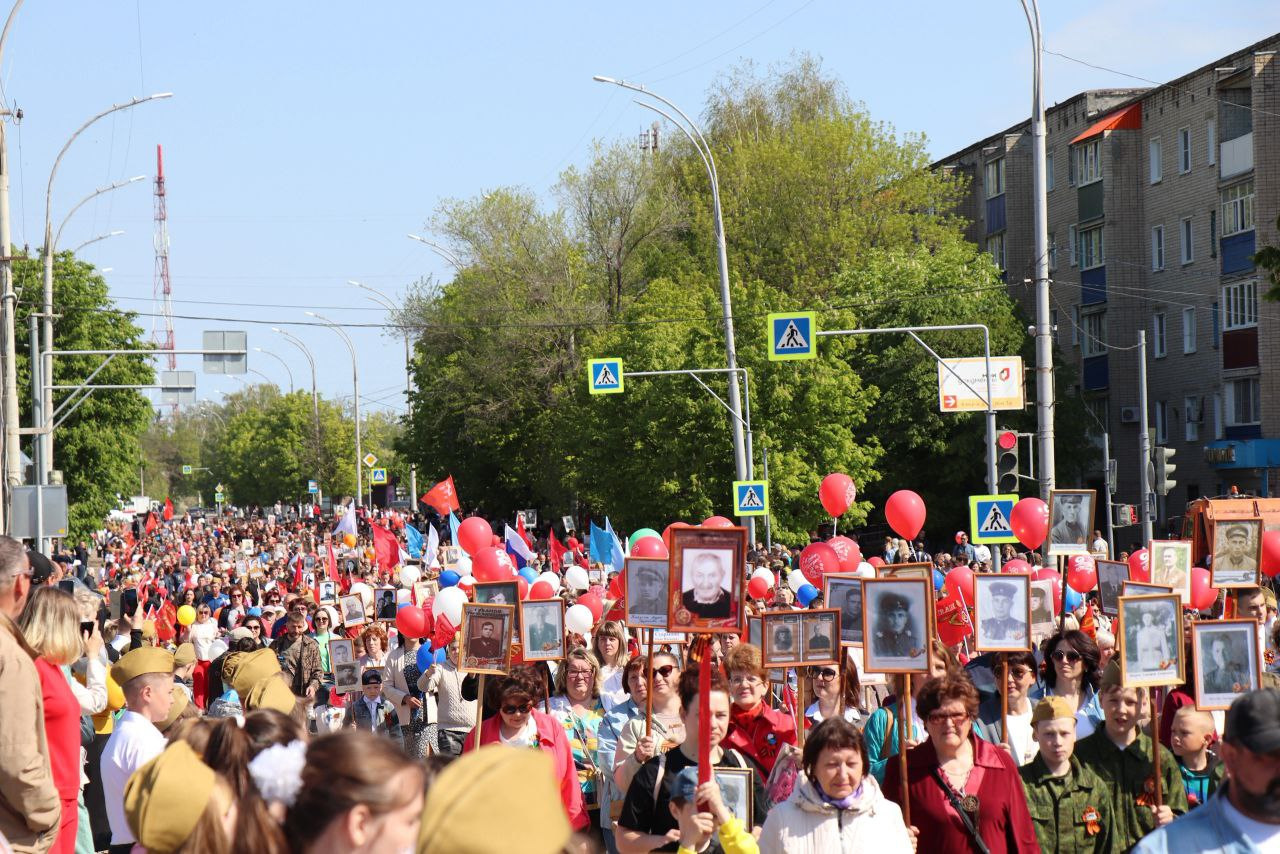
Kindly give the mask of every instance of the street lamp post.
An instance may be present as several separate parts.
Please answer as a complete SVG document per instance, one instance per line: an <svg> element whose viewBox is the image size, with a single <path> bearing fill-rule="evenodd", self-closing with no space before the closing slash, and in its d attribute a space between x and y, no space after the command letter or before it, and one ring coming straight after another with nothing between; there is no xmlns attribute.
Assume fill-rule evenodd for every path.
<svg viewBox="0 0 1280 854"><path fill-rule="evenodd" d="M0 532L9 533L9 498L12 488L21 484L22 475L19 445L19 410L16 365L16 339L15 334L16 294L13 288L10 256L11 242L11 227L9 205L9 171L5 138L5 121L13 113L3 104L0 108L0 347L0 374L3 378L3 391L0 395L0 419L3 423L3 468L0 492ZM0 33L0 67L2 67L4 45L23 0L16 0Z"/></svg>
<svg viewBox="0 0 1280 854"><path fill-rule="evenodd" d="M94 243L113 237L122 235L126 233L124 229L117 229L99 235L84 241L76 246L71 250L72 254L78 254L80 250ZM105 273L113 269L108 267L99 269L99 273Z"/></svg>
<svg viewBox="0 0 1280 854"><path fill-rule="evenodd" d="M342 338L351 355L353 371L353 391L355 430L356 477L357 481L355 499L357 506L363 506L363 497L362 493L363 483L362 468L364 464L361 443L361 416L358 377L358 362L356 349L350 338L338 324L323 316L311 311L306 311L305 314L318 320L326 325Z"/></svg>
<svg viewBox="0 0 1280 854"><path fill-rule="evenodd" d="M294 391L294 380L291 370L286 362L279 356L275 353L260 347L254 347L255 351L271 357L277 360L284 368L289 381L289 391L291 395Z"/></svg>
<svg viewBox="0 0 1280 854"><path fill-rule="evenodd" d="M406 236L429 247L447 261L458 270L462 269L464 265L461 260L457 255L440 244L416 234L407 234Z"/></svg>
<svg viewBox="0 0 1280 854"><path fill-rule="evenodd" d="M279 334L301 351L307 360L310 368L315 438L313 468L314 466L313 476L319 479L320 475L319 471L321 458L321 438L320 419L318 405L317 378L316 365L313 355L302 341L285 330L277 327L272 327L272 331ZM318 497L317 501L323 500Z"/></svg>

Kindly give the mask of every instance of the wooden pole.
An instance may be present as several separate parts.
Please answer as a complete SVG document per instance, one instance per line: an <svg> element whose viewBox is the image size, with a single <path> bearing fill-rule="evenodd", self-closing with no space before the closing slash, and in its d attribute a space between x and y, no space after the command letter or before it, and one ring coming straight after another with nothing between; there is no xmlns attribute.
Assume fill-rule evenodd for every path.
<svg viewBox="0 0 1280 854"><path fill-rule="evenodd" d="M544 680L543 684L544 686L544 714L550 714L549 707L549 682ZM550 679L549 672L548 674L548 680Z"/></svg>
<svg viewBox="0 0 1280 854"><path fill-rule="evenodd" d="M906 673L905 678L903 695L898 698L899 711L898 720L898 757L900 776L900 790L901 806L905 824L910 828L911 822L907 768L906 745L908 734L911 730L910 716L911 712L911 673Z"/></svg>
<svg viewBox="0 0 1280 854"><path fill-rule="evenodd" d="M1060 617L1059 634L1065 632L1066 601L1066 593L1067 587L1066 583L1065 562L1065 558L1060 555L1057 558L1059 578L1062 593L1061 598Z"/></svg>
<svg viewBox="0 0 1280 854"><path fill-rule="evenodd" d="M1009 667L1007 657L1004 657L1002 665L1001 700L1002 698L1001 715L1002 736L1004 741L1009 747L1011 752L1013 747L1009 732L1007 721L1008 713L1008 689ZM1015 764L1020 764L1017 756L1014 757Z"/></svg>
<svg viewBox="0 0 1280 854"><path fill-rule="evenodd" d="M1163 802L1163 797L1161 781L1160 754L1160 744L1158 739L1159 727L1159 717L1155 704L1156 690L1154 686L1149 689L1152 715L1152 756L1154 788L1155 807L1160 807Z"/></svg>
<svg viewBox="0 0 1280 854"><path fill-rule="evenodd" d="M478 678L475 735L473 742L473 751L479 749L481 738L481 731L485 694L485 674L481 673Z"/></svg>
<svg viewBox="0 0 1280 854"><path fill-rule="evenodd" d="M653 641L654 631L651 627L648 631L647 660L647 689L645 715L645 734L647 738L652 735L653 684Z"/></svg>
<svg viewBox="0 0 1280 854"><path fill-rule="evenodd" d="M805 742L805 728L804 724L806 705L806 695L805 684L806 678L801 668L796 668L798 694L796 715L797 742L799 747L803 749Z"/></svg>

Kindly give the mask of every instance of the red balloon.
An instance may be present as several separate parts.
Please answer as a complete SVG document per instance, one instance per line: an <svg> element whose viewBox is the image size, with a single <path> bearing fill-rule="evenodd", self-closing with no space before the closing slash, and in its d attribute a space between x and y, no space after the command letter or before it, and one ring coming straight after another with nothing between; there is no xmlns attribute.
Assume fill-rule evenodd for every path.
<svg viewBox="0 0 1280 854"><path fill-rule="evenodd" d="M502 538L495 534L491 535L491 545L496 547L500 547L503 543Z"/></svg>
<svg viewBox="0 0 1280 854"><path fill-rule="evenodd" d="M617 601L625 598L626 587L625 586L625 573L619 572L610 582L608 588L608 594L611 599Z"/></svg>
<svg viewBox="0 0 1280 854"><path fill-rule="evenodd" d="M1068 561L1067 584L1077 592L1083 594L1093 590L1097 583L1096 561L1091 555L1072 555Z"/></svg>
<svg viewBox="0 0 1280 854"><path fill-rule="evenodd" d="M826 543L816 542L805 547L801 553L799 561L799 568L810 584L821 590L823 585L823 576L828 573L837 573L841 571L840 559L835 549Z"/></svg>
<svg viewBox="0 0 1280 854"><path fill-rule="evenodd" d="M474 585L472 582L468 582L464 580L460 580L456 586L470 597L474 594ZM474 576L472 576L473 580Z"/></svg>
<svg viewBox="0 0 1280 854"><path fill-rule="evenodd" d="M949 593L959 593L968 607L974 607L974 572L967 566L961 565L952 568L946 575L944 585L945 590Z"/></svg>
<svg viewBox="0 0 1280 854"><path fill-rule="evenodd" d="M1265 530L1262 537L1262 558L1261 569L1264 574L1273 578L1280 574L1280 530Z"/></svg>
<svg viewBox="0 0 1280 854"><path fill-rule="evenodd" d="M664 530L661 537L668 550L672 548L672 537L671 532L675 529L697 527L681 521L670 523Z"/></svg>
<svg viewBox="0 0 1280 854"><path fill-rule="evenodd" d="M526 579L517 575L515 580L518 586L518 595L520 600L527 600L529 597L530 585Z"/></svg>
<svg viewBox="0 0 1280 854"><path fill-rule="evenodd" d="M921 497L911 490L898 490L888 497L884 510L886 519L893 530L900 536L908 540L914 540L922 529L926 518L926 507Z"/></svg>
<svg viewBox="0 0 1280 854"><path fill-rule="evenodd" d="M725 528L734 527L734 523L730 520L724 517L718 515L707 518L701 523L701 527L708 528Z"/></svg>
<svg viewBox="0 0 1280 854"><path fill-rule="evenodd" d="M396 627L402 636L418 638L428 635L426 615L422 609L413 605L407 605L398 609L396 617Z"/></svg>
<svg viewBox="0 0 1280 854"><path fill-rule="evenodd" d="M826 476L821 483L819 490L819 495L822 505L829 515L836 517L842 516L853 503L856 497L856 488L851 478L846 474L835 472Z"/></svg>
<svg viewBox="0 0 1280 854"><path fill-rule="evenodd" d="M636 541L631 547L630 556L635 557L665 559L669 557L668 549L660 537L646 536Z"/></svg>
<svg viewBox="0 0 1280 854"><path fill-rule="evenodd" d="M1032 579L1038 581L1048 580L1052 582L1052 586L1054 601L1054 613L1056 614L1062 611L1062 586L1061 577L1055 569L1047 567L1043 567L1032 574Z"/></svg>
<svg viewBox="0 0 1280 854"><path fill-rule="evenodd" d="M1039 547L1047 537L1049 517L1047 504L1039 498L1028 497L1019 500L1012 509L1009 520L1011 529L1022 545L1033 550Z"/></svg>
<svg viewBox="0 0 1280 854"><path fill-rule="evenodd" d="M482 549L490 545L493 535L492 528L486 520L480 517L473 516L463 520L459 526L458 533L458 545L469 555L474 556Z"/></svg>
<svg viewBox="0 0 1280 854"><path fill-rule="evenodd" d="M566 543L567 547L571 550L577 550L579 547L579 542L576 538L571 536L567 538Z"/></svg>
<svg viewBox="0 0 1280 854"><path fill-rule="evenodd" d="M1144 548L1134 552L1129 556L1128 561L1130 572L1130 580L1142 582L1150 582L1148 550Z"/></svg>
<svg viewBox="0 0 1280 854"><path fill-rule="evenodd" d="M472 556L472 575L478 582L488 582L509 581L514 574L515 569L509 555L502 549L487 546Z"/></svg>
<svg viewBox="0 0 1280 854"><path fill-rule="evenodd" d="M1032 567L1029 563L1023 560L1016 558L1003 563L1001 569L1002 573L1032 573Z"/></svg>
<svg viewBox="0 0 1280 854"><path fill-rule="evenodd" d="M591 612L595 621L598 622L603 614L603 603L597 593L589 592L578 597L575 603L586 606Z"/></svg>
<svg viewBox="0 0 1280 854"><path fill-rule="evenodd" d="M826 541L836 553L840 562L840 573L852 573L856 571L862 560L860 548L857 542L842 535L837 535Z"/></svg>
<svg viewBox="0 0 1280 854"><path fill-rule="evenodd" d="M872 556L865 561L871 565L871 566L879 568L885 565L885 561L879 556Z"/></svg>
<svg viewBox="0 0 1280 854"><path fill-rule="evenodd" d="M548 582L544 580L538 580L530 588L528 598L532 600L545 600L553 598L556 592L555 588Z"/></svg>
<svg viewBox="0 0 1280 854"><path fill-rule="evenodd" d="M755 599L762 599L766 597L771 589L766 579L762 577L752 577L748 584L748 594Z"/></svg>
<svg viewBox="0 0 1280 854"><path fill-rule="evenodd" d="M1199 567L1193 567L1191 571L1190 588L1190 603L1192 608L1203 611L1211 608L1218 597L1218 589L1212 586L1210 573L1207 569Z"/></svg>

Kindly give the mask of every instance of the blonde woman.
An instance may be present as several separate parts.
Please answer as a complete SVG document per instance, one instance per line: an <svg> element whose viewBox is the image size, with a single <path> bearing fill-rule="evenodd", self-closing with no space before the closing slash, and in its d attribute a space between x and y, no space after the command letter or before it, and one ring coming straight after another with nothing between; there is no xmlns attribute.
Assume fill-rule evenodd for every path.
<svg viewBox="0 0 1280 854"><path fill-rule="evenodd" d="M623 683L623 670L629 658L625 631L621 623L614 621L606 621L601 624L593 639L593 649L600 666L601 683L600 698L606 712L611 711L614 706L625 703L629 696Z"/></svg>
<svg viewBox="0 0 1280 854"><path fill-rule="evenodd" d="M556 692L550 701L550 715L561 723L569 742L592 832L603 843L600 821L598 743L598 734L605 712L600 699L601 675L600 665L594 655L583 648L575 648L568 652L562 665L556 672Z"/></svg>

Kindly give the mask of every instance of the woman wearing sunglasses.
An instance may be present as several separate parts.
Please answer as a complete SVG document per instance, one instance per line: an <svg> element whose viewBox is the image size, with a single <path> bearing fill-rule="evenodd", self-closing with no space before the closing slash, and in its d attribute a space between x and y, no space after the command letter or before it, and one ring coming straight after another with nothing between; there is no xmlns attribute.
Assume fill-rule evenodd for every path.
<svg viewBox="0 0 1280 854"><path fill-rule="evenodd" d="M497 680L492 692L486 691L486 695L496 698L498 711L483 721L478 732L480 746L496 743L523 749L540 749L550 754L553 759L562 802L571 825L575 831L584 830L589 823L569 741L559 721L537 709L536 705L544 690L542 679L535 669L526 665L513 666L510 674ZM475 749L477 733L474 728L466 737L463 754Z"/></svg>
<svg viewBox="0 0 1280 854"><path fill-rule="evenodd" d="M650 758L682 743L685 735L678 688L681 672L678 657L668 652L656 652L653 656L652 684L653 688L652 717L650 734L646 735L645 711L647 704L648 677L646 660L642 657L634 660L639 665L633 670L629 669L632 702L637 705L637 713L620 726L611 765L613 784L611 788L617 797L615 812L620 813L622 801L637 771Z"/></svg>
<svg viewBox="0 0 1280 854"><path fill-rule="evenodd" d="M860 682L856 665L846 658L842 669L834 665L810 667L806 674L810 682L811 695L816 699L805 711L806 726L813 727L824 720L839 717L856 726L860 723L863 714Z"/></svg>
<svg viewBox="0 0 1280 854"><path fill-rule="evenodd" d="M1043 696L1061 696L1076 711L1077 737L1083 738L1091 734L1103 723L1103 712L1096 692L1101 676L1099 651L1094 641L1081 631L1070 630L1050 636L1043 644L1045 663Z"/></svg>

